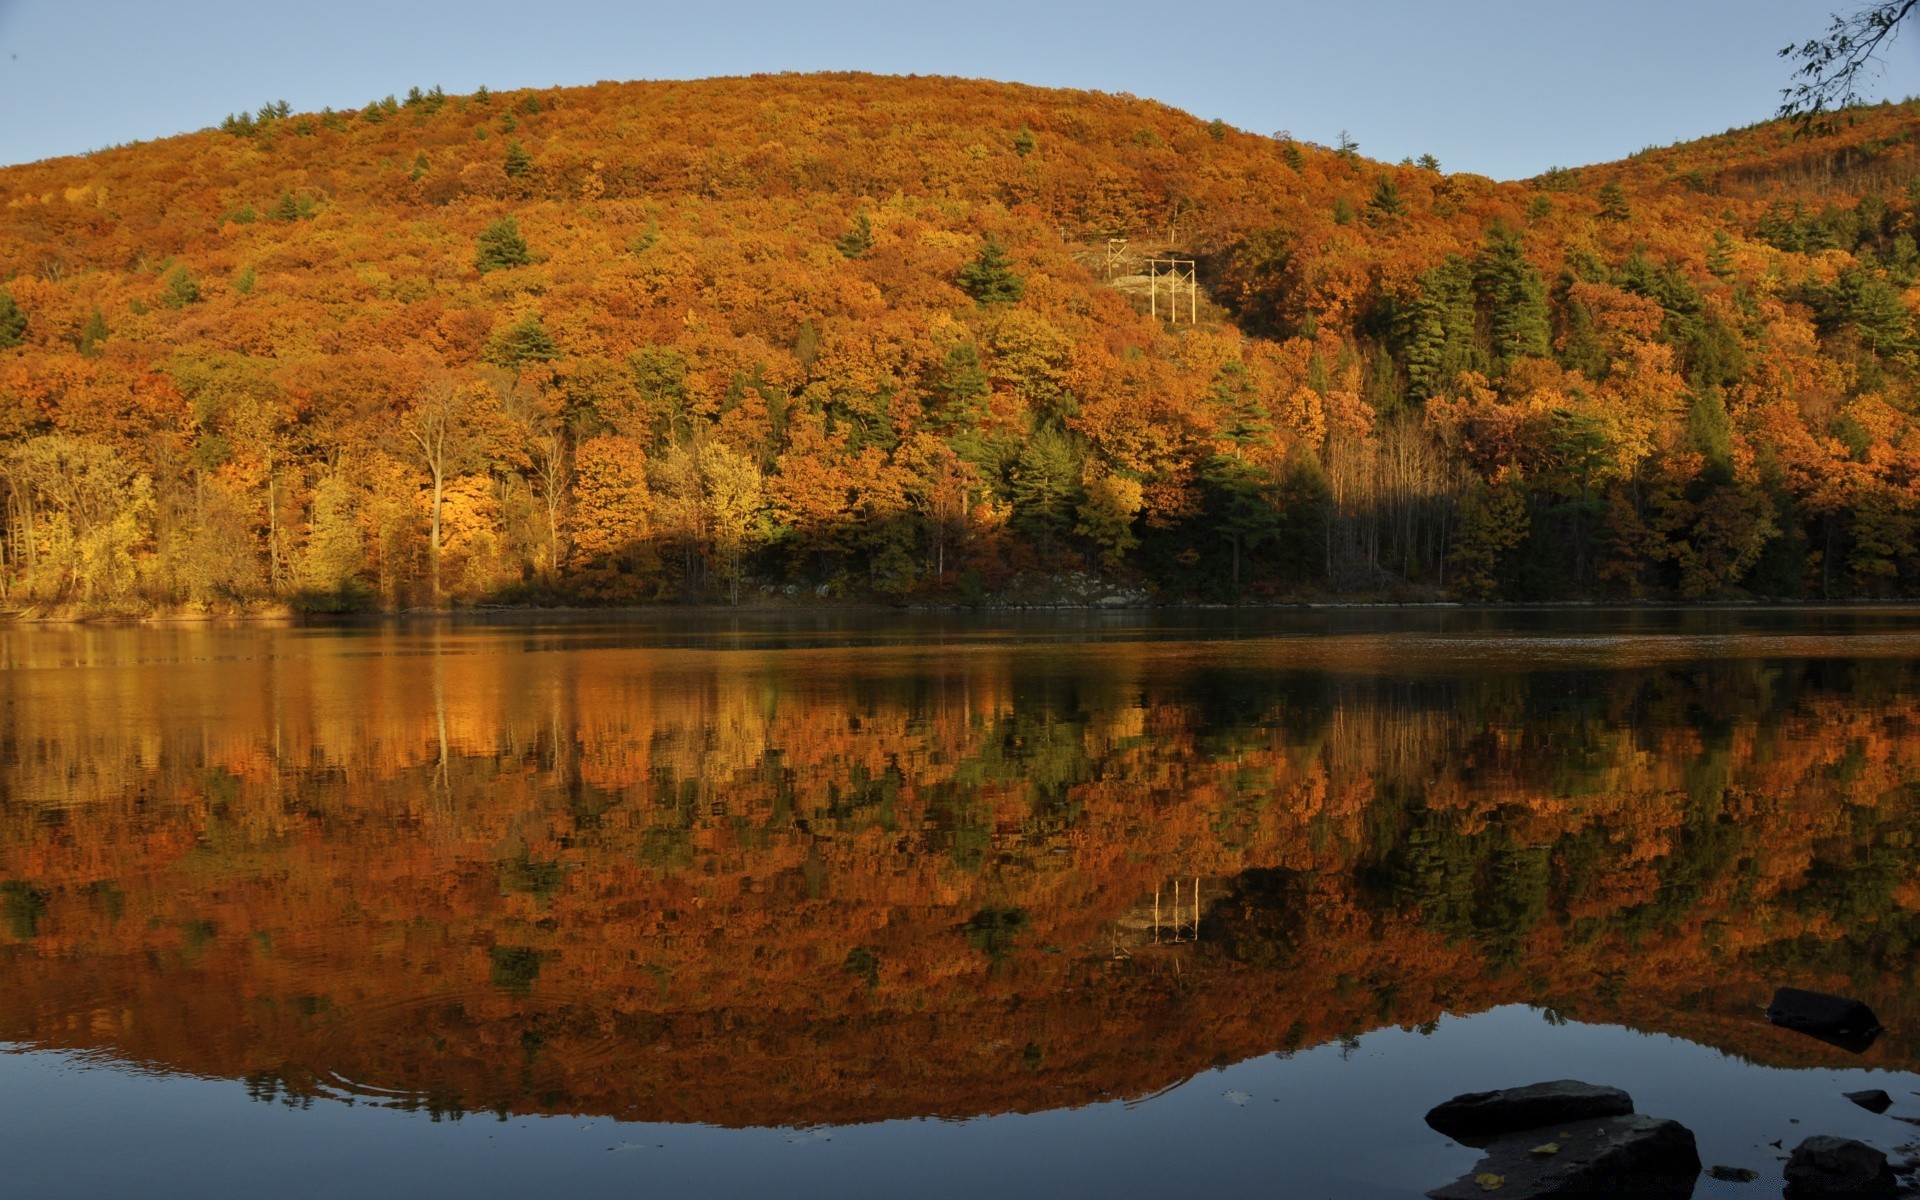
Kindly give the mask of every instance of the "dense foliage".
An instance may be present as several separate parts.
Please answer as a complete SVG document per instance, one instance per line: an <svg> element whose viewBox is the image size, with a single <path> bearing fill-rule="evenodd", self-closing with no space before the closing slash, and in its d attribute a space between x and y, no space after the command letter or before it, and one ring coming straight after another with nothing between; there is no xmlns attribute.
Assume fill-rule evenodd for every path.
<svg viewBox="0 0 1920 1200"><path fill-rule="evenodd" d="M0 585L12 610L216 610L284 600L318 608L563 600L741 599L766 592L968 601L1080 570L1172 597L1890 597L1920 588L1915 107L1866 108L1817 138L1782 123L1513 184L1250 134L1127 97L940 79L786 76L448 97L436 89L346 112L295 115L274 104L196 135L0 170ZM1144 257L1194 257L1207 295L1191 325L1149 315Z"/></svg>
<svg viewBox="0 0 1920 1200"><path fill-rule="evenodd" d="M0 716L0 814L0 1038L232 1078L302 1101L363 1081L367 1100L463 1110L603 1112L650 1120L791 1124L1056 1107L1154 1091L1222 1062L1524 1001L1568 1017L1677 1034L1777 1064L1912 1068L1920 1051L1920 891L1910 847L1920 803L1920 670L1906 659L1662 661L1675 639L1631 639L1642 667L1477 674L1474 642L1413 663L1402 639L1301 638L1239 648L992 646L728 652L568 650L554 631L436 643L416 631L236 654L186 633L145 634L136 650L93 634L18 633L0 647L21 670ZM1782 982L1863 996L1892 1030L1864 1061L1754 1019ZM1172 881L1190 901L1204 894L1198 941L1173 942Z"/></svg>

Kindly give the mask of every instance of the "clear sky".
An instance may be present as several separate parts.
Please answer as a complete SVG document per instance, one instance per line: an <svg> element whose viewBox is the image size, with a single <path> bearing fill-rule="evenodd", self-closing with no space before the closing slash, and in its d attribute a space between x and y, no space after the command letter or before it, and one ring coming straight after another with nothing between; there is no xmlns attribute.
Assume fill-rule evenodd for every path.
<svg viewBox="0 0 1920 1200"><path fill-rule="evenodd" d="M460 91L632 79L831 69L972 76L1133 93L1246 129L1331 143L1346 128L1367 155L1390 160L1431 151L1448 168L1508 178L1623 156L1641 148L1720 131L1770 116L1790 68L1775 51L1821 31L1830 10L1859 0L1175 0L1091 3L1044 0L441 0L0 0L0 163L27 161L208 126L226 114L284 98L297 110L355 107L414 85ZM1920 91L1920 29L1891 52L1882 90L1896 97Z"/></svg>

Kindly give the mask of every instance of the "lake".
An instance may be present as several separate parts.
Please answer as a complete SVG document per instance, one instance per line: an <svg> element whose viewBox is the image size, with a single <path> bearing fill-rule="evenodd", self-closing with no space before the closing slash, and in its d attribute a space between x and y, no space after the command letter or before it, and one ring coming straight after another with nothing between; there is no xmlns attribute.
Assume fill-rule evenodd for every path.
<svg viewBox="0 0 1920 1200"><path fill-rule="evenodd" d="M1892 1152L1920 1134L1892 1116L1920 1116L1920 851L1920 609L1365 610L971 616L856 613L394 622L314 628L0 628L0 1187L17 1196L1141 1196L1413 1197L1470 1169L1478 1156L1423 1125L1425 1109L1455 1093L1569 1076L1617 1086L1696 1132L1702 1157L1778 1179L1783 1151L1811 1132L1859 1137ZM1859 996L1888 1029L1859 1054L1769 1025L1760 1012L1780 984ZM1839 1093L1868 1086L1896 1097L1888 1117L1857 1109ZM1697 1196L1762 1194L1702 1177Z"/></svg>

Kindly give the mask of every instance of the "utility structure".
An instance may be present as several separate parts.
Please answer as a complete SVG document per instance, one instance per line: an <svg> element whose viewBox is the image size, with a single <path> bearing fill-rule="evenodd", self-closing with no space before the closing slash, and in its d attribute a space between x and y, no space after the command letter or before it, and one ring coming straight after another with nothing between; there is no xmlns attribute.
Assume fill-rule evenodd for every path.
<svg viewBox="0 0 1920 1200"><path fill-rule="evenodd" d="M1166 315L1171 322L1178 323L1184 318L1189 324L1197 324L1197 271L1194 259L1156 258L1147 261L1150 292L1150 308L1155 318L1162 315L1162 292L1166 297Z"/></svg>
<svg viewBox="0 0 1920 1200"><path fill-rule="evenodd" d="M1105 263L1105 277L1109 282L1114 278L1116 270L1124 264L1126 250L1129 242L1128 238L1115 236L1107 239Z"/></svg>
<svg viewBox="0 0 1920 1200"><path fill-rule="evenodd" d="M1200 881L1198 877L1193 878L1188 904L1182 902L1182 881L1176 877L1172 880L1173 898L1167 914L1168 919L1163 922L1161 901L1162 890L1156 887L1153 914L1153 941L1157 944L1162 943L1162 929L1170 929L1170 935L1166 940L1175 943L1198 940L1201 917L1200 894Z"/></svg>

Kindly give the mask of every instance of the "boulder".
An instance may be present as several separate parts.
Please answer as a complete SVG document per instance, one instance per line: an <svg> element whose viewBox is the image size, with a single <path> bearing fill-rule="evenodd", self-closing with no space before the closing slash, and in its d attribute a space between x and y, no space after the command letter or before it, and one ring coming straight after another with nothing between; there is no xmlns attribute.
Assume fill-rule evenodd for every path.
<svg viewBox="0 0 1920 1200"><path fill-rule="evenodd" d="M1873 1089L1843 1093L1844 1098L1865 1109L1876 1114L1883 1114L1891 1107L1892 1099L1884 1089Z"/></svg>
<svg viewBox="0 0 1920 1200"><path fill-rule="evenodd" d="M1793 1150L1784 1172L1789 1200L1810 1200L1827 1197L1894 1197L1897 1189L1895 1175L1884 1153L1856 1140L1821 1135L1808 1138Z"/></svg>
<svg viewBox="0 0 1920 1200"><path fill-rule="evenodd" d="M1452 1183L1426 1193L1434 1200L1524 1200L1553 1196L1633 1197L1637 1200L1685 1200L1692 1195L1701 1167L1693 1133L1675 1121L1628 1114L1554 1124L1496 1139L1473 1170Z"/></svg>
<svg viewBox="0 0 1920 1200"><path fill-rule="evenodd" d="M1590 1118L1630 1115L1634 1110L1630 1096L1622 1090L1571 1080L1560 1080L1501 1090L1462 1094L1435 1107L1426 1114L1426 1123L1436 1131L1471 1145L1504 1134Z"/></svg>
<svg viewBox="0 0 1920 1200"><path fill-rule="evenodd" d="M1710 1178L1721 1181L1736 1182L1755 1182L1759 1177L1758 1172L1749 1168L1737 1167L1723 1164L1712 1166L1707 1172Z"/></svg>
<svg viewBox="0 0 1920 1200"><path fill-rule="evenodd" d="M1862 1052L1873 1044L1882 1028L1873 1011L1859 1000L1799 989L1783 987L1777 990L1765 1013L1772 1024L1800 1032L1856 1053Z"/></svg>

